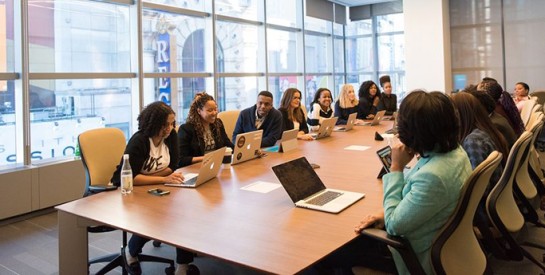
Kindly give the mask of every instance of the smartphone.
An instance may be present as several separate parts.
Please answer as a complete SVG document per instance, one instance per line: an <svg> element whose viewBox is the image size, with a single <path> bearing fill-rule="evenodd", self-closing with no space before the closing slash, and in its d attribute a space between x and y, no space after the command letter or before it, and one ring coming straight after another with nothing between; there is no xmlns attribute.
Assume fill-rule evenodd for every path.
<svg viewBox="0 0 545 275"><path fill-rule="evenodd" d="M148 190L148 194L149 193L156 196L162 196L170 194L170 191L157 188L152 189Z"/></svg>
<svg viewBox="0 0 545 275"><path fill-rule="evenodd" d="M390 172L391 162L391 147L389 146L385 146L387 147L382 148L377 151L377 154L379 158L383 165L385 171L388 173Z"/></svg>

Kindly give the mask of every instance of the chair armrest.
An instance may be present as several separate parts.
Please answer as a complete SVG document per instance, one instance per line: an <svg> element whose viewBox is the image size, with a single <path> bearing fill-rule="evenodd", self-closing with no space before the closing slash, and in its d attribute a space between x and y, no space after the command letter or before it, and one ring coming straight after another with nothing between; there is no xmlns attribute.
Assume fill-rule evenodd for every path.
<svg viewBox="0 0 545 275"><path fill-rule="evenodd" d="M384 243L393 248L397 250L401 256L407 268L411 274L416 275L424 275L426 274L409 242L402 237L389 235L385 230L373 228L367 228L363 230L362 229L361 234L376 240Z"/></svg>

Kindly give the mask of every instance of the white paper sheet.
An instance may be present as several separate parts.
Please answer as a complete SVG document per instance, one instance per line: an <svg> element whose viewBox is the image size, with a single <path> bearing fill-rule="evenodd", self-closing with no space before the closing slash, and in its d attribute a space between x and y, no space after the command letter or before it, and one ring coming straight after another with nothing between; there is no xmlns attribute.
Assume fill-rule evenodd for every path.
<svg viewBox="0 0 545 275"><path fill-rule="evenodd" d="M245 186L241 188L243 190L261 193L267 193L281 187L281 184L261 181L257 181L253 183Z"/></svg>

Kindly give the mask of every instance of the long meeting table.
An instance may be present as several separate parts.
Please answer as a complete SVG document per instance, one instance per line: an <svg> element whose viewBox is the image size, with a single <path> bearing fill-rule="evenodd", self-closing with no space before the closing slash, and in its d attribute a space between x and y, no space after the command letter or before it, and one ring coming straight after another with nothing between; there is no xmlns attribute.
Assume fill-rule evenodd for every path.
<svg viewBox="0 0 545 275"><path fill-rule="evenodd" d="M375 131L381 133L392 127L392 121L383 121L379 126L357 126L350 132L334 132L330 137L313 141L298 141L298 149L285 153L269 153L265 157L252 160L220 170L218 177L194 189L160 186L161 189L170 190L170 195L158 197L146 193L152 186L136 186L132 194L122 195L118 192L105 192L57 206L59 223L59 274L83 274L87 273L88 248L87 225L102 224L143 236L205 255L265 272L280 274L294 274L304 270L355 238L354 227L365 216L379 211L382 207L382 185L377 176L382 166L376 155L377 150L387 145L387 141L374 141ZM282 187L267 193L252 192L240 188L259 181L280 183L270 167L298 158L304 155L309 161L321 165L316 171L327 187L365 193L364 198L338 214L333 214L295 207L288 195ZM350 145L369 146L365 151L345 150ZM200 163L184 168L184 173L197 171Z"/></svg>

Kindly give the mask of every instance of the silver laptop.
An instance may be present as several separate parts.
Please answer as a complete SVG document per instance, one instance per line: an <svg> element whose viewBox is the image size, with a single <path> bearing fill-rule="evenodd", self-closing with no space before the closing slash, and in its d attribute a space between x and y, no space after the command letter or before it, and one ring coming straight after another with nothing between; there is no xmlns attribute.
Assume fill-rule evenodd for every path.
<svg viewBox="0 0 545 275"><path fill-rule="evenodd" d="M234 144L234 151L232 159L232 166L261 156L260 148L263 134L263 130L256 130L258 131L249 132L237 135Z"/></svg>
<svg viewBox="0 0 545 275"><path fill-rule="evenodd" d="M370 126L374 126L380 124L380 122L383 118L385 114L386 111L384 110L380 111L379 111L376 113L374 118L373 121L369 122L365 122L361 124L357 124L357 125Z"/></svg>
<svg viewBox="0 0 545 275"><path fill-rule="evenodd" d="M302 157L291 161L272 167L273 171L288 194L297 207L307 208L332 213L338 213L363 198L366 194L326 188L323 183L305 157Z"/></svg>
<svg viewBox="0 0 545 275"><path fill-rule="evenodd" d="M322 121L319 128L317 133L315 133L311 134L314 139L319 139L327 137L329 137L333 131L334 128L338 117L334 117L330 118L327 118Z"/></svg>
<svg viewBox="0 0 545 275"><path fill-rule="evenodd" d="M392 114L392 118L394 122L393 123L393 124L392 128L384 132L387 134L397 134L397 112L395 112Z"/></svg>
<svg viewBox="0 0 545 275"><path fill-rule="evenodd" d="M225 153L225 147L216 150L205 155L200 168L198 174L188 174L185 177L184 182L178 184L172 183L165 183L166 186L184 187L193 188L197 187L216 177L221 167L223 158Z"/></svg>
<svg viewBox="0 0 545 275"><path fill-rule="evenodd" d="M334 131L338 131L343 132L352 130L353 127L356 121L357 113L358 112L353 112L355 113L351 113L348 117L347 122L345 126L336 126L334 129Z"/></svg>

